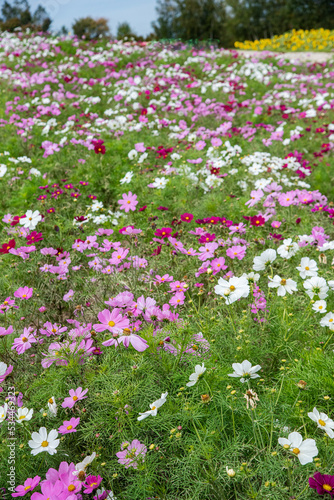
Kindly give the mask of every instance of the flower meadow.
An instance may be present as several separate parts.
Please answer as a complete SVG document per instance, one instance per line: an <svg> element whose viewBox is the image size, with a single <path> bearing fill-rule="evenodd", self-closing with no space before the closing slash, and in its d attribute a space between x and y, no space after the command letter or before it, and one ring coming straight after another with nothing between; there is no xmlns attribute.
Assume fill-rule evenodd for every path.
<svg viewBox="0 0 334 500"><path fill-rule="evenodd" d="M23 497L34 500L178 500L313 499L319 496L334 497L334 272L334 198L333 194L334 104L333 63L303 64L284 60L281 55L243 60L234 50L111 41L83 42L75 38L2 32L0 40L0 155L1 206L0 389L0 484L4 498Z"/></svg>

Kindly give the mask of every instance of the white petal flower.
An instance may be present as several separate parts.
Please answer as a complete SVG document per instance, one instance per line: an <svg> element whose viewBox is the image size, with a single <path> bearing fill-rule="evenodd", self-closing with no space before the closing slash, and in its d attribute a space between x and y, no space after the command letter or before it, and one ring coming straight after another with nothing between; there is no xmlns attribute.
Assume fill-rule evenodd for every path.
<svg viewBox="0 0 334 500"><path fill-rule="evenodd" d="M279 255L283 258L289 259L293 256L299 251L299 247L297 243L293 242L291 238L289 238L284 240L282 245L278 247L277 251Z"/></svg>
<svg viewBox="0 0 334 500"><path fill-rule="evenodd" d="M303 465L313 462L313 458L317 456L318 450L314 439L307 439L303 441L301 434L297 432L293 432L288 435L288 438L279 438L278 441L280 445L289 450L298 457L299 460L302 466Z"/></svg>
<svg viewBox="0 0 334 500"><path fill-rule="evenodd" d="M187 387L191 387L196 384L200 377L202 375L205 373L206 369L204 366L204 362L202 365L196 365L195 368L195 372L190 375L189 378L190 381L186 384Z"/></svg>
<svg viewBox="0 0 334 500"><path fill-rule="evenodd" d="M130 172L127 172L125 176L120 180L120 184L130 183L133 176L134 175L133 172L129 171Z"/></svg>
<svg viewBox="0 0 334 500"><path fill-rule="evenodd" d="M32 455L36 455L40 453L45 451L52 455L58 452L56 449L60 441L57 437L58 435L58 431L54 429L48 433L45 427L41 427L38 432L33 432L31 436L33 438L27 444L32 448L31 453Z"/></svg>
<svg viewBox="0 0 334 500"><path fill-rule="evenodd" d="M32 230L34 230L39 222L41 221L42 217L38 210L32 211L33 210L28 210L23 218L20 219L20 224L25 228Z"/></svg>
<svg viewBox="0 0 334 500"><path fill-rule="evenodd" d="M292 294L293 291L297 291L297 284L294 280L290 279L283 279L277 275L275 275L274 278L269 278L270 282L268 283L268 287L273 288L278 288L277 293L278 296L285 296L286 294L287 293Z"/></svg>
<svg viewBox="0 0 334 500"><path fill-rule="evenodd" d="M83 461L75 465L75 470L73 471L73 475L77 476L80 472L85 472L89 464L95 459L97 453L93 452L92 455L87 456Z"/></svg>
<svg viewBox="0 0 334 500"><path fill-rule="evenodd" d="M326 432L326 433L332 440L334 437L334 421L328 417L325 413L320 412L315 408L313 408L313 412L309 412L308 415L310 419L317 423L318 428L319 428Z"/></svg>
<svg viewBox="0 0 334 500"><path fill-rule="evenodd" d="M253 264L253 269L256 271L260 271L265 270L266 266L270 264L276 259L277 255L275 250L273 249L267 249L258 256L254 257Z"/></svg>
<svg viewBox="0 0 334 500"><path fill-rule="evenodd" d="M247 278L243 276L239 278L237 277L233 277L228 281L221 278L218 280L218 284L215 287L215 293L224 297L226 301L226 304L231 304L242 297L245 298L249 295L250 289Z"/></svg>
<svg viewBox="0 0 334 500"><path fill-rule="evenodd" d="M239 380L243 383L247 381L250 377L250 379L259 378L259 375L255 372L258 372L261 368L261 366L259 365L252 366L250 362L248 360L244 360L241 364L239 363L233 363L231 368L235 369L233 373L228 375L228 376L233 377L243 377Z"/></svg>
<svg viewBox="0 0 334 500"><path fill-rule="evenodd" d="M330 328L330 330L334 330L334 316L333 312L329 312L321 319L320 324L321 326L326 327L326 326Z"/></svg>
<svg viewBox="0 0 334 500"><path fill-rule="evenodd" d="M54 397L51 397L48 401L48 405L49 411L52 416L56 416L57 414L57 405Z"/></svg>
<svg viewBox="0 0 334 500"><path fill-rule="evenodd" d="M311 299L316 295L321 299L325 299L326 298L328 294L327 293L329 289L325 279L321 277L315 276L304 281L303 285L306 290L306 292Z"/></svg>
<svg viewBox="0 0 334 500"><path fill-rule="evenodd" d="M166 397L167 399L168 392L164 393L162 393L161 398L155 401L151 404L150 405L150 410L147 411L143 413L139 413L140 416L136 419L140 421L146 418L151 415L156 417L158 408L160 408L166 401Z"/></svg>
<svg viewBox="0 0 334 500"><path fill-rule="evenodd" d="M0 423L4 421L6 418L8 407L7 403L5 403L4 406L0 406Z"/></svg>
<svg viewBox="0 0 334 500"><path fill-rule="evenodd" d="M22 423L23 421L27 421L31 420L33 413L33 409L29 409L24 407L22 408L18 408L16 418L17 423Z"/></svg>
<svg viewBox="0 0 334 500"><path fill-rule="evenodd" d="M300 266L296 268L299 272L302 279L309 277L317 276L317 273L318 269L316 261L307 257L303 257L301 260Z"/></svg>
<svg viewBox="0 0 334 500"><path fill-rule="evenodd" d="M325 300L319 300L313 303L312 308L315 312L318 312L322 314L324 314L327 312L326 309L327 305Z"/></svg>

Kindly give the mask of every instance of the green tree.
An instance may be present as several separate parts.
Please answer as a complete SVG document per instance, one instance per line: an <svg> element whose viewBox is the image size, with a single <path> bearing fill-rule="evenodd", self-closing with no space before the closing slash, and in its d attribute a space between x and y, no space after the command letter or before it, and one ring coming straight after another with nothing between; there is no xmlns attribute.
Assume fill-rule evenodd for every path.
<svg viewBox="0 0 334 500"><path fill-rule="evenodd" d="M108 20L105 18L94 19L90 17L84 17L86 18L81 18L75 21L72 27L74 34L80 38L84 37L89 40L98 38L101 36L107 36L109 33Z"/></svg>
<svg viewBox="0 0 334 500"><path fill-rule="evenodd" d="M134 33L129 24L130 23L124 22L122 23L120 23L117 28L117 34L116 36L118 40L120 40L126 38L136 37L135 33Z"/></svg>

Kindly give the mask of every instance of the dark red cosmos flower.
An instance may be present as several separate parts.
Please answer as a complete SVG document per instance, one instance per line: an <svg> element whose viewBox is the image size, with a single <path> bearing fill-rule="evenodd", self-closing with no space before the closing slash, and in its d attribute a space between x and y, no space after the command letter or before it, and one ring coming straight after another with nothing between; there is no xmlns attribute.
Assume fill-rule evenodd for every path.
<svg viewBox="0 0 334 500"><path fill-rule="evenodd" d="M148 111L146 110L148 109L144 108L141 110L141 115L144 116L146 116Z"/></svg>
<svg viewBox="0 0 334 500"><path fill-rule="evenodd" d="M208 243L214 240L216 236L215 234L205 233L206 234L202 235L201 236L198 240L199 243Z"/></svg>
<svg viewBox="0 0 334 500"><path fill-rule="evenodd" d="M170 210L166 207L160 206L156 209L163 211L167 211Z"/></svg>
<svg viewBox="0 0 334 500"><path fill-rule="evenodd" d="M93 355L99 355L103 354L103 351L98 347L94 347L96 348L92 351Z"/></svg>
<svg viewBox="0 0 334 500"><path fill-rule="evenodd" d="M229 220L224 217L220 217L219 220L225 227L229 227L233 225L233 221Z"/></svg>
<svg viewBox="0 0 334 500"><path fill-rule="evenodd" d="M35 230L28 235L26 237L27 242L29 245L39 241L41 241L43 240L42 233L37 233Z"/></svg>
<svg viewBox="0 0 334 500"><path fill-rule="evenodd" d="M269 233L269 234L271 237L272 238L278 240L283 240L283 236L280 234L273 233Z"/></svg>
<svg viewBox="0 0 334 500"><path fill-rule="evenodd" d="M210 170L210 173L214 175L219 175L220 171L220 168L216 167L212 167Z"/></svg>
<svg viewBox="0 0 334 500"><path fill-rule="evenodd" d="M15 239L12 239L11 241L10 239L8 243L4 243L0 249L0 254L8 254L10 249L15 248L16 244Z"/></svg>
<svg viewBox="0 0 334 500"><path fill-rule="evenodd" d="M151 256L156 256L160 254L161 252L162 246L160 245L155 249L154 248L153 254L152 252Z"/></svg>
<svg viewBox="0 0 334 500"><path fill-rule="evenodd" d="M144 207L139 208L139 211L145 211L147 207L147 205L142 206Z"/></svg>
<svg viewBox="0 0 334 500"><path fill-rule="evenodd" d="M190 223L193 219L193 215L189 213L185 213L180 216L181 221L188 223Z"/></svg>
<svg viewBox="0 0 334 500"><path fill-rule="evenodd" d="M82 222L86 220L87 220L87 218L83 216L75 216L74 219L78 222Z"/></svg>
<svg viewBox="0 0 334 500"><path fill-rule="evenodd" d="M260 216L254 216L250 218L250 222L252 226L263 226L265 224L265 220L264 217Z"/></svg>
<svg viewBox="0 0 334 500"><path fill-rule="evenodd" d="M102 140L93 140L92 143L94 146L94 150L96 154L105 154L106 150L105 146L103 145L104 141Z"/></svg>
<svg viewBox="0 0 334 500"><path fill-rule="evenodd" d="M301 222L301 218L297 218L295 222L297 224L299 224Z"/></svg>
<svg viewBox="0 0 334 500"><path fill-rule="evenodd" d="M61 247L57 248L59 247L56 248L57 252L57 255L61 255L64 251L65 250Z"/></svg>
<svg viewBox="0 0 334 500"><path fill-rule="evenodd" d="M327 474L322 475L320 472L316 472L313 477L309 477L309 484L310 488L315 489L319 495L329 494L332 497L334 497L334 476L332 475L325 475Z"/></svg>
<svg viewBox="0 0 334 500"><path fill-rule="evenodd" d="M162 229L157 229L155 233L154 234L155 236L163 238L167 238L167 237L171 236L172 230L171 228L160 228Z"/></svg>
<svg viewBox="0 0 334 500"><path fill-rule="evenodd" d="M47 213L54 213L55 211L56 210L52 207L48 209L47 208Z"/></svg>
<svg viewBox="0 0 334 500"><path fill-rule="evenodd" d="M208 217L210 218L205 218L204 221L205 223L210 224L214 224L214 225L219 223L220 221L221 223L221 218L217 217Z"/></svg>

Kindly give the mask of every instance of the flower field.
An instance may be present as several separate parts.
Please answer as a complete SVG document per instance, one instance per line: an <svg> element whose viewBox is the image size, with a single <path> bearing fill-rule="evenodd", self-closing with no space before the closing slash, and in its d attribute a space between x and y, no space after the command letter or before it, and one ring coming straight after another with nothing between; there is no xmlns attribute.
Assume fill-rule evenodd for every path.
<svg viewBox="0 0 334 500"><path fill-rule="evenodd" d="M0 179L1 183L0 412L0 485L4 498L23 497L34 500L180 500L313 499L321 495L334 498L334 311L334 189L333 185L334 107L334 63L300 64L275 57L244 59L234 51L120 42L81 42L76 39L2 33L0 40Z"/></svg>

